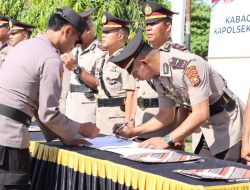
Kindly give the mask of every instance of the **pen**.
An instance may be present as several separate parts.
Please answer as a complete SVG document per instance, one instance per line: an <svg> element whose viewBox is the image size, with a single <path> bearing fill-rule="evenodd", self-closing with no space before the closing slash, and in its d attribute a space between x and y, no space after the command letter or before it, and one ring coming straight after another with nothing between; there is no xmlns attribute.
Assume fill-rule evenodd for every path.
<svg viewBox="0 0 250 190"><path fill-rule="evenodd" d="M203 163L205 160L202 158L200 159L187 161L184 161L183 164L196 163Z"/></svg>
<svg viewBox="0 0 250 190"><path fill-rule="evenodd" d="M250 182L250 178L240 178L238 179L227 179L227 182L231 183L240 182Z"/></svg>
<svg viewBox="0 0 250 190"><path fill-rule="evenodd" d="M118 127L114 132L117 132L121 130L126 126L129 124L127 122L123 124Z"/></svg>

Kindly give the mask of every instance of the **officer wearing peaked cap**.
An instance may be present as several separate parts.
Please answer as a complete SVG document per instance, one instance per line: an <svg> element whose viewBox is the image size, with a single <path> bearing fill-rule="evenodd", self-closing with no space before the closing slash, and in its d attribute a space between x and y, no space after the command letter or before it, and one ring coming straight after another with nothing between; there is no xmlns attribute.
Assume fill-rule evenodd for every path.
<svg viewBox="0 0 250 190"><path fill-rule="evenodd" d="M131 112L130 107L132 100L132 94L135 88L135 83L132 76L129 75L126 69L125 69L127 65L123 64L115 64L109 61L112 57L116 57L123 49L128 38L129 33L129 29L131 22L114 16L106 12L105 12L102 19L103 23L102 34L102 46L107 52L99 61L96 67L96 76L98 79L98 96L97 103L96 124L100 129L100 133L107 134L112 134L114 124L127 122L132 119L130 116Z"/></svg>
<svg viewBox="0 0 250 190"><path fill-rule="evenodd" d="M149 42L151 43L152 47L159 50L163 49L165 45L172 43L170 36L171 25L172 21L172 17L175 13L171 11L164 6L153 1L146 1L142 7L142 11L145 17L146 30L146 34ZM134 104L137 105L136 111L135 122L137 126L147 121L157 114L159 110L158 95L154 87L153 80L146 81L144 80L137 80L137 86L136 90L137 102ZM157 132L139 137L139 139L144 140L156 136L163 136L167 133L171 132L175 128L177 124L172 124L172 125ZM182 143L177 142L175 148L183 148ZM176 119L176 122L181 122L181 120Z"/></svg>
<svg viewBox="0 0 250 190"><path fill-rule="evenodd" d="M5 63L0 71L0 120L1 124L0 133L0 185L1 189L8 189L13 186L17 189L29 189L30 173L29 136L28 128L32 117L35 116L46 138L50 140L54 138L58 137L65 143L70 144L74 144L76 135L80 133L81 135L92 138L98 135L99 131L94 124L88 123L79 123L68 118L60 112L58 103L61 91L62 62L59 54L67 52L73 48L75 43L79 40L79 33L81 36L86 27L86 23L78 14L68 7L64 7L58 9L49 19L47 26L47 31L43 34L39 34L34 38L26 40L20 43L9 52L6 58ZM13 71L18 74L13 75Z"/></svg>
<svg viewBox="0 0 250 190"><path fill-rule="evenodd" d="M9 33L9 18L4 16L0 15L0 69L2 65L2 64L4 61L7 54L9 48L8 44L9 36L8 31Z"/></svg>
<svg viewBox="0 0 250 190"><path fill-rule="evenodd" d="M22 41L30 38L32 32L36 27L32 25L21 22L15 19L11 19L10 22L9 38L10 38L9 44L13 47L18 44L18 43Z"/></svg>
<svg viewBox="0 0 250 190"><path fill-rule="evenodd" d="M218 72L217 72L200 57L194 54L177 49L171 48L169 52L155 50L144 42L142 36L140 29L134 39L125 47L123 52L110 61L116 62L120 62L126 59L134 60L133 63L132 75L137 78L147 80L154 78L155 86L159 96L159 111L157 115L150 120L139 127L131 128L126 128L116 131L117 135L128 137L136 136L149 133L169 125L174 120L176 104L190 109L191 113L176 129L162 137L155 137L141 143L140 147L161 148L167 148L173 146L174 143L186 137L198 129L202 132L193 139L193 147L196 153L205 156L213 156L220 159L224 159L239 162L240 160L240 154L244 106L238 97L231 91L227 87L225 81Z"/></svg>
<svg viewBox="0 0 250 190"><path fill-rule="evenodd" d="M91 15L96 9L92 8L84 12L78 14L85 20L87 24L87 28L82 36L84 40L84 44L78 46L73 49L72 53L65 54L62 56L66 67L64 74L63 83L63 89L61 97L61 103L64 95L66 99L66 107L65 114L70 118L79 122L91 122L96 123L96 105L97 85L98 81L95 77L95 73L96 63L99 58L104 54L104 50L100 49L101 45L99 41L96 38L95 34L93 21ZM70 74L70 77L67 78L66 74ZM60 106L62 107L62 103Z"/></svg>

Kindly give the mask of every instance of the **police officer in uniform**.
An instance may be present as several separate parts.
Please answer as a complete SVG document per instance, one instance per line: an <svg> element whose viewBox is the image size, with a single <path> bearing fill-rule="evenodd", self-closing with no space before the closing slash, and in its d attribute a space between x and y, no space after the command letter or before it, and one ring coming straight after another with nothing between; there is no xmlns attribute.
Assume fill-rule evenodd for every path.
<svg viewBox="0 0 250 190"><path fill-rule="evenodd" d="M128 38L129 33L130 21L118 18L106 12L105 12L102 19L103 23L102 33L102 46L107 52L100 60L97 65L96 70L96 76L99 81L98 89L97 110L96 118L97 120L97 125L100 129L100 133L105 134L112 134L113 130L112 130L115 123L122 123L130 121L132 97L135 87L135 82L132 76L128 74L126 69L126 65L118 65L111 62L109 60L119 54L123 49Z"/></svg>
<svg viewBox="0 0 250 190"><path fill-rule="evenodd" d="M24 40L29 39L32 33L32 32L36 27L32 25L24 23L14 19L11 19L10 22L9 39L9 45L11 45L13 47L17 45L20 42Z"/></svg>
<svg viewBox="0 0 250 190"><path fill-rule="evenodd" d="M246 160L249 166L250 162L250 141L249 143L250 135L250 90L249 93L246 107L244 115L243 129L242 144L241 157L245 160Z"/></svg>
<svg viewBox="0 0 250 190"><path fill-rule="evenodd" d="M1 69L2 64L4 61L8 51L9 45L8 47L9 36L8 31L9 33L9 18L4 16L1 16L0 14L0 43L1 41L0 46L0 67Z"/></svg>
<svg viewBox="0 0 250 190"><path fill-rule="evenodd" d="M66 110L65 114L70 118L79 122L89 122L96 123L96 105L97 85L98 81L95 77L95 69L97 60L104 54L104 51L100 49L101 44L96 38L95 34L94 29L93 21L90 15L96 9L93 8L79 14L87 23L87 27L85 31L82 36L84 40L84 44L77 47L73 49L73 53L69 53L62 56L65 64L66 68L71 71L71 74L69 88L69 92L67 93L66 106ZM67 83L67 81L63 81L63 83Z"/></svg>
<svg viewBox="0 0 250 190"><path fill-rule="evenodd" d="M165 47L173 45L172 39L169 34L170 34L172 22L172 17L175 13L164 7L164 6L153 1L146 1L142 7L142 11L145 17L146 33L148 40L153 48L162 51L169 51ZM138 126L143 123L147 121L157 114L159 110L158 98L158 94L155 90L155 88L152 80L147 81L143 80L138 80L137 85L137 107L135 119L135 125ZM156 132L143 136L139 139L143 140L151 137L158 136L163 136L168 133L172 131L177 124L178 127L178 122L168 127Z"/></svg>
<svg viewBox="0 0 250 190"><path fill-rule="evenodd" d="M88 123L79 123L72 120L60 113L58 106L58 102L61 90L61 74L62 62L59 55L72 49L75 43L79 40L86 27L86 23L82 20L80 16L71 9L67 7L61 7L49 18L47 31L43 34L38 34L35 38L23 41L10 51L3 66L0 71L0 120L1 124L0 131L0 189L28 189L30 177L30 157L28 148L29 146L29 136L28 127L33 116L36 115L40 122L44 124L42 129L48 133L55 134L63 141L68 144L77 144L75 137L78 133L91 138L97 136L99 131L94 124ZM14 72L19 74L12 74Z"/></svg>
<svg viewBox="0 0 250 190"><path fill-rule="evenodd" d="M141 29L139 30L135 38L125 47L124 51L112 60L115 64L124 60L133 59L133 66L132 75L137 78L147 80L154 78L155 86L159 96L159 105L160 109L158 114L150 120L139 127L126 127L116 131L116 135L127 137L142 135L156 130L168 125L173 122L175 115L175 107L177 104L183 107L187 107L192 111L180 126L170 133L163 137L155 137L141 143L140 147L155 148L167 148L173 146L175 142L183 139L199 128L201 129L201 135L193 140L194 141L195 153L207 156L213 156L217 158L235 161L240 161L240 154L244 105L234 93L229 90L224 80L219 73L218 73L200 57L194 54L188 52L184 52L175 47L171 47L169 52L159 51L154 50L150 46L143 42Z"/></svg>

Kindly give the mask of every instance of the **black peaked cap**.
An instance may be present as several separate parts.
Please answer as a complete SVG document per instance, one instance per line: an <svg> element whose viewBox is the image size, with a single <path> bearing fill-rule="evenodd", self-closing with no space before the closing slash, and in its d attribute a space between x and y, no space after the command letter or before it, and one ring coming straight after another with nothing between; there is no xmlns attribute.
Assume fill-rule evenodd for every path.
<svg viewBox="0 0 250 190"><path fill-rule="evenodd" d="M86 18L90 16L95 10L95 8L90 8L89 10L79 13L79 14L82 18Z"/></svg>
<svg viewBox="0 0 250 190"><path fill-rule="evenodd" d="M127 20L116 17L112 15L107 12L104 12L103 15L102 20L103 26L102 31L107 31L112 30L118 28L124 27L129 28L132 22Z"/></svg>
<svg viewBox="0 0 250 190"><path fill-rule="evenodd" d="M8 25L10 18L6 17L7 16L0 15L0 26L5 25L3 24L7 24Z"/></svg>
<svg viewBox="0 0 250 190"><path fill-rule="evenodd" d="M147 1L143 4L142 9L143 13L145 16L145 23L147 24L157 22L163 19L169 18L172 19L172 15L175 14L179 14L175 12L173 12L167 8L165 6L154 1Z"/></svg>
<svg viewBox="0 0 250 190"><path fill-rule="evenodd" d="M26 30L32 32L33 29L36 28L35 26L21 22L15 19L11 19L10 22L10 27L11 27L10 29L10 33L14 33L20 30Z"/></svg>
<svg viewBox="0 0 250 190"><path fill-rule="evenodd" d="M58 8L55 14L57 14L61 16L64 19L74 26L79 33L79 38L83 44L82 34L85 30L87 25L83 18L73 10L71 8L67 7L60 7L62 8Z"/></svg>
<svg viewBox="0 0 250 190"><path fill-rule="evenodd" d="M141 29L138 29L136 34L134 38L130 41L130 43L126 46L125 47L121 53L111 59L110 61L114 63L123 68L127 69L129 73L131 73L133 62L140 53L143 48L144 47L149 45L145 43L143 39L143 33Z"/></svg>

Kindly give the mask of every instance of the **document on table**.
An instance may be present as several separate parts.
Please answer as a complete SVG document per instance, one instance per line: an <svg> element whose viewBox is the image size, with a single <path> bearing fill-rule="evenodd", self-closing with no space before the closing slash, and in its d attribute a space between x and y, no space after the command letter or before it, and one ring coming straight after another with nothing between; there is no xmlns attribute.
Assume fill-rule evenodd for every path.
<svg viewBox="0 0 250 190"><path fill-rule="evenodd" d="M176 152L177 151L162 149L156 149L140 148L138 147L139 143L129 140L122 139L112 135L109 136L97 137L93 139L85 138L85 140L89 141L92 145L89 146L95 148L102 150L113 152L121 155L121 157L131 160L141 162L157 163L170 162L180 162L200 159L200 157L195 155L189 155Z"/></svg>
<svg viewBox="0 0 250 190"><path fill-rule="evenodd" d="M244 169L245 168L231 167L225 167L221 168L217 168L205 169L200 169L182 170L172 170L176 173L177 173L190 177L200 179L214 179L221 180L223 179L228 181L229 182L238 182L236 181L243 182L249 182L250 180L250 170Z"/></svg>
<svg viewBox="0 0 250 190"><path fill-rule="evenodd" d="M139 143L129 140L122 139L112 135L108 135L110 136L98 137L92 139L86 138L84 138L84 139L91 143L90 147L91 147L103 150L113 149L126 148L133 147L137 147Z"/></svg>
<svg viewBox="0 0 250 190"><path fill-rule="evenodd" d="M123 156L127 156L140 153L160 153L168 151L168 150L151 149L143 148L139 148L138 146L139 144L140 143L129 140L122 139L112 135L108 135L110 136L99 137L93 138L95 139L83 138L86 140L91 143L90 147L112 152L123 155Z"/></svg>
<svg viewBox="0 0 250 190"><path fill-rule="evenodd" d="M132 154L124 156L122 157L131 160L140 162L155 163L177 162L198 161L202 158L196 155L189 155L184 153L180 153L174 150L155 150L155 152L150 152L149 149L146 153L146 151L141 153Z"/></svg>

